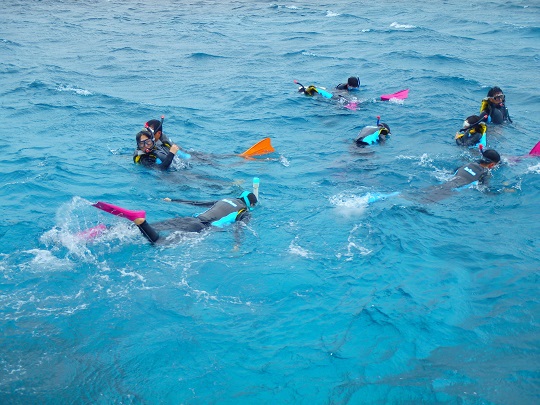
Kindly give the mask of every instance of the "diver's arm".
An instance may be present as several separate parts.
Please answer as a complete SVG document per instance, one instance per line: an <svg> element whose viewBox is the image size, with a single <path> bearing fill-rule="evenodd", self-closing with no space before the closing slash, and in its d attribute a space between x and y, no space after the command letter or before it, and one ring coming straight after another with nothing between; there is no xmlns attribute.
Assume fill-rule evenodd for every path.
<svg viewBox="0 0 540 405"><path fill-rule="evenodd" d="M237 250L240 246L244 238L244 229L247 225L251 217L249 212L244 211L238 216L235 224L233 224L233 234L235 242L234 250Z"/></svg>
<svg viewBox="0 0 540 405"><path fill-rule="evenodd" d="M513 122L509 114L508 108L505 105L504 108L506 113L506 117L508 121L508 122L513 123Z"/></svg>
<svg viewBox="0 0 540 405"><path fill-rule="evenodd" d="M164 160L159 164L156 165L162 170L167 170L170 166L173 160L175 155L171 152L169 152Z"/></svg>
<svg viewBox="0 0 540 405"><path fill-rule="evenodd" d="M170 166L175 156L179 149L177 145L172 145L166 157L165 158L158 166L161 170L167 170Z"/></svg>
<svg viewBox="0 0 540 405"><path fill-rule="evenodd" d="M480 109L480 116L484 117L484 120L482 121L487 122L488 120L488 118L491 112L491 107L489 103L489 98L486 98L482 100L482 101Z"/></svg>
<svg viewBox="0 0 540 405"><path fill-rule="evenodd" d="M168 197L167 197L163 199L165 200L164 201L170 202L174 202L187 204L197 206L201 206L210 207L214 205L218 201L198 201L182 199L172 199Z"/></svg>

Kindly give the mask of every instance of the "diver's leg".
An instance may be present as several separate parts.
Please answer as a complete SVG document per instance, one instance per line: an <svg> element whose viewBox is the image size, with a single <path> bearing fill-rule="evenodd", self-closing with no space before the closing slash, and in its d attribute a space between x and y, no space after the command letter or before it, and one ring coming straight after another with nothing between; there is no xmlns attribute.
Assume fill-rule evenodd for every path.
<svg viewBox="0 0 540 405"><path fill-rule="evenodd" d="M145 238L149 240L151 243L155 243L159 238L159 234L154 230L146 220L142 219L142 223L140 218L134 221Z"/></svg>
<svg viewBox="0 0 540 405"><path fill-rule="evenodd" d="M208 227L208 225L203 223L201 220L196 217L179 217L157 223L152 226L159 231L165 231L163 230L174 231L199 232Z"/></svg>

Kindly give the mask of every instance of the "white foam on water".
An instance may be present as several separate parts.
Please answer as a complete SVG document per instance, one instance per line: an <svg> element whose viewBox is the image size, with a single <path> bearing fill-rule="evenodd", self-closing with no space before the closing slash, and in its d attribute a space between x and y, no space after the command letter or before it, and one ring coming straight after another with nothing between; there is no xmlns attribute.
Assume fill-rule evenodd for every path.
<svg viewBox="0 0 540 405"><path fill-rule="evenodd" d="M368 205L369 198L369 194L364 195L360 196L354 194L350 194L340 193L340 194L330 197L330 203L335 206L340 214L345 217L359 216L363 215Z"/></svg>
<svg viewBox="0 0 540 405"><path fill-rule="evenodd" d="M394 22L390 24L390 27L398 29L412 29L416 28L416 26L408 24L400 24L396 22Z"/></svg>
<svg viewBox="0 0 540 405"><path fill-rule="evenodd" d="M74 93L78 95L86 96L93 95L93 93L87 90L74 87L66 85L59 85L56 89L57 91L62 92L70 92Z"/></svg>

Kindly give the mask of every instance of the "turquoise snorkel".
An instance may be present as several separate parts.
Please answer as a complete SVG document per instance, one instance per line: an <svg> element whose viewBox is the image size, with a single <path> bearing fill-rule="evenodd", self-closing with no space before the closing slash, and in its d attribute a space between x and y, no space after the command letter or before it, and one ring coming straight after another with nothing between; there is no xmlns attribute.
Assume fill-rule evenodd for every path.
<svg viewBox="0 0 540 405"><path fill-rule="evenodd" d="M254 177L253 180L253 193L257 199L258 201L259 199L259 186L260 180L258 177Z"/></svg>

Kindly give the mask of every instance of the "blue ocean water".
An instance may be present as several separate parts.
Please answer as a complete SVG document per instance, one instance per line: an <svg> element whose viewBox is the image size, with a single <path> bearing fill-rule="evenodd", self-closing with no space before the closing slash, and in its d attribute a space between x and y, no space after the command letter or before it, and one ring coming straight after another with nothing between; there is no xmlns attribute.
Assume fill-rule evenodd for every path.
<svg viewBox="0 0 540 405"><path fill-rule="evenodd" d="M1 275L0 403L328 404L529 404L540 402L539 243L540 159L522 157L538 142L540 130L540 5L528 1L379 2L171 1L4 1L0 19L0 117L4 125L4 149L0 178L2 213L0 263ZM177 235L171 247L151 247L127 221L96 210L89 204L99 200L147 211L149 222L201 212L197 207L164 202L164 197L209 201L239 194L255 176L261 178L261 202L249 224L237 235L233 229L196 235ZM465 190L432 205L396 196L367 205L370 194L397 192L414 195L449 178L457 166L478 158L476 151L457 148L452 137L494 84L503 88L513 123L489 128L488 144L504 157L487 188ZM136 166L132 161L135 134L147 120L163 115L165 132L186 150L208 154L206 158L175 162L175 170L163 173ZM360 107L353 112L330 100L300 96L293 81L331 88L351 75L361 76ZM362 127L375 124L377 116L390 125L393 136L387 144L359 151L351 143ZM270 137L277 153L251 162L234 156L264 137ZM75 233L101 223L111 226L108 232L93 241L80 240ZM408 100L380 102L379 95L410 88Z"/></svg>

